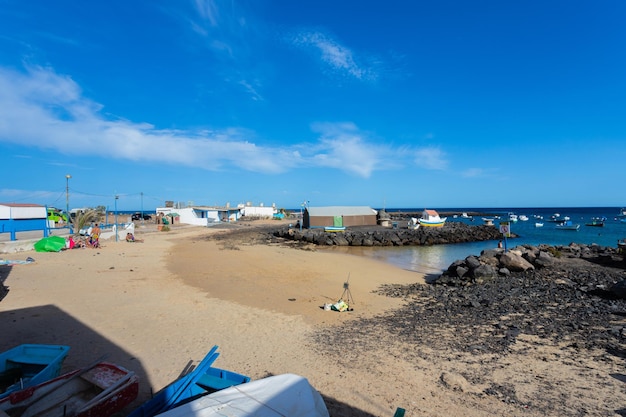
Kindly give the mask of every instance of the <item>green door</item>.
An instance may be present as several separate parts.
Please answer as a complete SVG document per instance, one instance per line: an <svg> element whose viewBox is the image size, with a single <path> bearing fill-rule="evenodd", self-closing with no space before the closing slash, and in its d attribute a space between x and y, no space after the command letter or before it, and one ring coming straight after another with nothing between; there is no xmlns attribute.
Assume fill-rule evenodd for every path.
<svg viewBox="0 0 626 417"><path fill-rule="evenodd" d="M333 226L336 227L343 227L343 220L342 216L334 216Z"/></svg>

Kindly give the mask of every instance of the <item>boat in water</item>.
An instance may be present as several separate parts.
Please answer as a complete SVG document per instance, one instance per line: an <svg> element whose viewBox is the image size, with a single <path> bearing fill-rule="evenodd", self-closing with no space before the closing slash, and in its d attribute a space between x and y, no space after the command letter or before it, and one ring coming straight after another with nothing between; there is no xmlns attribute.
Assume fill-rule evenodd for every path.
<svg viewBox="0 0 626 417"><path fill-rule="evenodd" d="M567 220L563 222L556 225L555 228L558 230L565 230L578 231L581 225L573 223L571 220Z"/></svg>
<svg viewBox="0 0 626 417"><path fill-rule="evenodd" d="M607 218L601 217L603 218L592 218L590 222L586 223L585 222L585 226L598 227L604 227L606 219Z"/></svg>

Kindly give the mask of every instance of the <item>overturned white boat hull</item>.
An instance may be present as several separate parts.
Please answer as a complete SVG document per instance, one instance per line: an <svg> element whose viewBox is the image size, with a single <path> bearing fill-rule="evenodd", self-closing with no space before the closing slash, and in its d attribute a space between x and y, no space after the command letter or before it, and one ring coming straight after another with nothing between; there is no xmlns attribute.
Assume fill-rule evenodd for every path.
<svg viewBox="0 0 626 417"><path fill-rule="evenodd" d="M329 417L328 411L320 394L311 386L306 378L292 374L282 374L238 385L207 395L158 415L162 417L213 417L218 416L241 417L270 417L279 416L302 417Z"/></svg>

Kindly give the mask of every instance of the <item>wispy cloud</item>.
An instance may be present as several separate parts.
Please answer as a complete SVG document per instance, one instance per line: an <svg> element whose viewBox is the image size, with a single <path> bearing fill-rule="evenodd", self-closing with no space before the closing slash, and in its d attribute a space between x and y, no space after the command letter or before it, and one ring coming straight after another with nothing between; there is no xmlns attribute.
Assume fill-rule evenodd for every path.
<svg viewBox="0 0 626 417"><path fill-rule="evenodd" d="M436 170L445 170L448 166L448 162L445 154L440 148L434 147L426 147L415 151L415 156L414 161L419 167L427 169Z"/></svg>
<svg viewBox="0 0 626 417"><path fill-rule="evenodd" d="M212 26L217 26L218 18L218 8L214 0L195 0L194 4L197 11L199 15L203 20L203 21L208 22Z"/></svg>
<svg viewBox="0 0 626 417"><path fill-rule="evenodd" d="M497 178L496 173L497 170L492 168L487 169L483 168L473 167L475 168L469 168L461 173L462 176L468 178Z"/></svg>
<svg viewBox="0 0 626 417"><path fill-rule="evenodd" d="M281 150L257 145L249 141L253 136L250 132L236 128L212 131L192 132L155 129L152 125L121 120L106 120L100 112L102 106L82 97L82 91L71 78L58 75L48 69L31 67L26 75L9 70L0 69L0 126L0 141L58 151L65 154L82 154L96 148L99 155L117 159L138 160L186 165L212 170L222 169L227 165L258 172L277 173L289 168L292 157ZM102 142L110 146L101 147ZM170 149L165 153L159 150Z"/></svg>
<svg viewBox="0 0 626 417"><path fill-rule="evenodd" d="M312 149L314 153L311 157L311 162L316 165L344 170L365 178L369 177L374 170L381 169L387 165L386 161L390 150L382 146L378 146L366 140L365 136L353 123L318 123L313 126L313 130L321 134L320 142Z"/></svg>
<svg viewBox="0 0 626 417"><path fill-rule="evenodd" d="M254 86L252 86L249 82L245 80L242 80L238 82L251 97L253 101L261 101L264 99Z"/></svg>
<svg viewBox="0 0 626 417"><path fill-rule="evenodd" d="M305 48L309 48L316 52L321 61L334 71L347 75L360 80L373 80L377 78L376 72L371 68L366 67L359 64L354 52L329 36L320 32L302 32L292 38L293 44Z"/></svg>
<svg viewBox="0 0 626 417"><path fill-rule="evenodd" d="M418 150L405 148L399 149L385 144L371 134L362 131L352 123L317 123L311 127L320 136L315 143L300 143L279 147L260 144L255 132L239 127L228 127L212 130L195 131L156 129L153 125L104 117L102 110L103 106L83 97L81 88L68 76L59 75L49 68L31 67L24 73L0 67L0 142L51 150L64 154L86 157L92 154L112 159L181 165L209 170L221 170L238 169L269 174L280 173L304 167L321 167L337 169L366 179L376 171L399 168L407 159L407 155L414 155L417 165L430 169L443 169L446 165L443 152L435 147Z"/></svg>

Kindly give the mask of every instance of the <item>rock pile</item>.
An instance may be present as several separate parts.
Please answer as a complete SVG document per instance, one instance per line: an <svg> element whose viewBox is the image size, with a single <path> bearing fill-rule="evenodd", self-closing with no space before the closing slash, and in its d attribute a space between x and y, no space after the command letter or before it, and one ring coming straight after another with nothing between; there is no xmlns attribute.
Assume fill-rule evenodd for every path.
<svg viewBox="0 0 626 417"><path fill-rule="evenodd" d="M336 246L406 246L460 243L501 239L502 235L496 227L483 225L470 225L459 223L447 223L442 228L422 227L416 230L405 228L392 229L380 227L351 227L340 233L333 233L325 232L323 228L299 230L291 228L282 228L273 232L274 236L279 238L309 243L317 245Z"/></svg>
<svg viewBox="0 0 626 417"><path fill-rule="evenodd" d="M367 333L369 326L386 326L392 336L425 344L437 349L455 349L471 352L506 352L520 333L537 336L558 342L566 341L574 348L602 349L613 352L626 352L626 275L622 256L613 248L590 245L572 244L568 246L519 246L507 253L496 250L483 251L480 256L469 256L465 260L453 262L444 273L429 284L394 285L384 286L379 292L388 296L407 298L406 306L383 317L361 322L357 327ZM455 329L446 339L438 336L442 328Z"/></svg>
<svg viewBox="0 0 626 417"><path fill-rule="evenodd" d="M500 276L510 276L512 272L524 272L547 267L554 264L557 257L578 258L594 260L598 263L615 263L619 254L615 248L599 246L595 244L589 245L579 245L574 243L567 246L557 246L541 245L537 246L525 245L518 246L508 251L501 249L483 250L479 256L470 255L463 260L458 260L452 263L433 283L455 286L482 283Z"/></svg>

